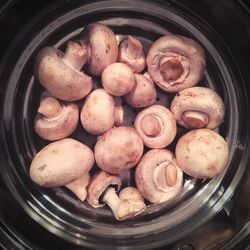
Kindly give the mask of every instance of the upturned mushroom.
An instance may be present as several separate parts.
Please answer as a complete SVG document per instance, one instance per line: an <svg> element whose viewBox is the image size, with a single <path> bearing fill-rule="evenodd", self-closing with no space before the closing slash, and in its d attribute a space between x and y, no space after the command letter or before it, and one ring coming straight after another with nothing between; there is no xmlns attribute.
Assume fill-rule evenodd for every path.
<svg viewBox="0 0 250 250"><path fill-rule="evenodd" d="M226 167L229 155L229 149L227 143L222 136L210 129L202 128L204 129L198 129L192 130L183 135L178 141L175 149L176 159L179 166L185 173L193 177L202 179L211 178L221 173Z"/></svg>
<svg viewBox="0 0 250 250"><path fill-rule="evenodd" d="M121 126L121 127L112 128L108 131L102 136L98 140L94 148L94 152L97 165L103 170L109 173L114 174L120 174L132 168L137 164L141 157L144 149L143 142L137 131L133 128Z"/></svg>
<svg viewBox="0 0 250 250"><path fill-rule="evenodd" d="M127 65L123 63L113 63L106 67L103 71L101 77L102 84L105 90L110 94L116 96L122 96L130 92L134 86L135 80L134 74L131 68Z"/></svg>
<svg viewBox="0 0 250 250"><path fill-rule="evenodd" d="M38 112L35 118L34 124L35 132L42 138L50 141L59 140L67 137L74 132L77 126L79 118L79 109L76 103L70 102L61 102L47 93L43 93L41 97L40 106L39 104Z"/></svg>
<svg viewBox="0 0 250 250"><path fill-rule="evenodd" d="M82 42L88 47L87 68L89 73L95 76L100 76L105 68L109 65L117 61L118 53L118 44L114 32L107 26L100 23L94 23L86 26L83 31L81 37Z"/></svg>
<svg viewBox="0 0 250 250"><path fill-rule="evenodd" d="M46 47L40 50L35 59L35 74L41 84L55 97L61 100L69 101L73 101L81 99L88 95L92 88L92 78L80 71L83 66L86 62L87 58L87 49L84 44L79 41L69 41L66 49L65 53L53 47Z"/></svg>
<svg viewBox="0 0 250 250"><path fill-rule="evenodd" d="M153 82L150 78L140 74L135 74L135 82L134 86L130 92L124 96L126 102L131 106L136 108L145 107L152 105L156 100L157 97L157 93Z"/></svg>
<svg viewBox="0 0 250 250"><path fill-rule="evenodd" d="M139 73L143 71L146 65L146 61L143 49L143 46L141 42L136 38L130 35L129 36L120 42L119 46L118 61L124 63L126 63L135 73Z"/></svg>
<svg viewBox="0 0 250 250"><path fill-rule="evenodd" d="M173 200L180 192L182 188L183 184L183 172L178 166L175 159L174 155L171 151L164 149L153 149L144 154L136 168L135 177L136 185L142 196L147 200L155 204Z"/></svg>
<svg viewBox="0 0 250 250"><path fill-rule="evenodd" d="M84 103L81 111L80 116L81 123L84 129L89 133L95 135L100 135L111 129L114 125L115 121L115 103L112 96L107 93L104 89L97 89L95 90L89 94Z"/></svg>
<svg viewBox="0 0 250 250"><path fill-rule="evenodd" d="M184 127L192 129L195 128L207 128L212 129L216 128L223 122L225 114L225 109L224 104L221 97L217 93L211 89L204 87L192 87L181 91L175 96L171 104L171 110L178 124Z"/></svg>
<svg viewBox="0 0 250 250"><path fill-rule="evenodd" d="M183 36L173 35L166 35L161 37L154 42L148 52L146 61L147 61L148 72L152 79L159 87L165 91L170 92L178 92L186 88L191 87L195 85L200 81L204 74L205 68L205 55L203 50L201 46L195 41L189 38Z"/></svg>
<svg viewBox="0 0 250 250"><path fill-rule="evenodd" d="M161 105L153 105L138 113L136 117L134 125L136 129L142 138L145 145L150 148L164 148L170 144L174 139L176 135L177 129L176 122L174 117L170 110L165 107Z"/></svg>
<svg viewBox="0 0 250 250"><path fill-rule="evenodd" d="M65 186L71 190L77 197L83 201L86 197L86 187L88 183L89 177L89 171L92 167L94 163L94 156L92 151L90 148L76 140L70 138L66 138L49 144L39 151L35 156L31 163L30 170L29 169L30 176L33 181L40 186L45 187L56 187Z"/></svg>
<svg viewBox="0 0 250 250"><path fill-rule="evenodd" d="M103 171L100 171L92 177L88 186L88 193L87 200L90 205L95 208L103 207L106 203L110 207L114 214L116 219L120 221L133 217L140 213L146 208L145 204L139 195L135 191L132 195L125 192L122 198L118 197L117 193L120 189L121 185L121 181L119 177L114 175L111 175Z"/></svg>

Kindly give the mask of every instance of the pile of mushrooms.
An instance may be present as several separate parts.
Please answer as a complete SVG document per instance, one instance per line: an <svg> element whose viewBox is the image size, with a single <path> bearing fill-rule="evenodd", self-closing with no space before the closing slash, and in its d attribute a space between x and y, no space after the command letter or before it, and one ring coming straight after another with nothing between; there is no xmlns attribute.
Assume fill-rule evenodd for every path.
<svg viewBox="0 0 250 250"><path fill-rule="evenodd" d="M41 149L33 158L29 171L31 179L40 186L50 188L64 186L72 192L82 201L87 201L94 209L108 205L118 221L135 217L147 210L147 205L172 202L181 196L185 174L195 178L209 179L220 174L227 166L229 150L226 140L216 131L224 121L225 109L223 101L219 94L207 87L197 86L203 77L206 65L205 54L200 44L193 39L177 35L165 35L156 40L147 52L138 38L129 35L119 43L113 31L102 23L93 23L85 27L77 39L68 41L65 53L54 47L47 47L40 50L35 59L35 77L45 89L41 96L34 122L34 130L38 136L47 141L48 145ZM92 148L84 144L85 137L80 141L70 138L76 129L97 138ZM163 90L167 98L172 100L170 105L159 101L157 97ZM92 77L99 77L102 86L93 86ZM178 135L179 125L186 131L182 136ZM175 148L174 152L169 149Z"/></svg>

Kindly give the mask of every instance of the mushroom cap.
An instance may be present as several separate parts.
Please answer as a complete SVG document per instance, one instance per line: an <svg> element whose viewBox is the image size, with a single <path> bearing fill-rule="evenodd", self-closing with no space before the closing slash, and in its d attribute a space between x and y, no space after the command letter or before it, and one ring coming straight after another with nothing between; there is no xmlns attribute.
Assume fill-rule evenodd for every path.
<svg viewBox="0 0 250 250"><path fill-rule="evenodd" d="M92 75L96 76L100 76L105 68L110 64L116 62L118 55L118 45L115 34L110 28L105 25L98 23L94 23L86 26L82 33L82 38L85 43L89 44L90 53L88 59L87 64L88 70Z"/></svg>
<svg viewBox="0 0 250 250"><path fill-rule="evenodd" d="M95 135L99 135L102 134L110 129L114 126L115 118L115 103L112 96L107 93L104 89L97 89L95 90L89 94L84 103L81 111L80 118L82 125L85 130L91 134Z"/></svg>
<svg viewBox="0 0 250 250"><path fill-rule="evenodd" d="M122 96L130 92L132 89L134 85L135 81L134 74L131 68L127 65L123 63L114 63L109 65L103 70L101 78L104 89L109 93L115 96Z"/></svg>
<svg viewBox="0 0 250 250"><path fill-rule="evenodd" d="M134 125L136 129L142 138L145 145L150 148L163 148L170 144L174 139L176 135L177 131L176 121L175 120L173 115L170 111L170 110L165 107L161 105L153 105L143 110L137 114ZM156 129L159 129L159 133L151 134L149 134L145 133L145 128L141 125L143 125L143 119L147 117L150 117L156 119L158 127ZM150 126L149 121L146 125ZM155 129L156 128L154 126L153 129Z"/></svg>
<svg viewBox="0 0 250 250"><path fill-rule="evenodd" d="M92 88L92 78L83 73L72 68L62 60L63 54L60 50L52 47L45 47L39 51L35 59L35 74L41 84L55 97L61 100L70 101L74 101L83 98L88 95Z"/></svg>
<svg viewBox="0 0 250 250"><path fill-rule="evenodd" d="M211 178L221 173L225 168L227 164L229 153L228 145L224 138L217 133L212 130L203 128L205 129L197 129L190 131L185 134L178 140L175 151L176 155L176 159L179 166L185 173L193 177L205 179L206 178Z"/></svg>
<svg viewBox="0 0 250 250"><path fill-rule="evenodd" d="M124 63L126 63L135 73L139 73L144 70L144 69L146 65L146 61L143 49L143 45L142 44L138 39L134 37L129 35L129 36L121 41L119 45L118 61Z"/></svg>
<svg viewBox="0 0 250 250"><path fill-rule="evenodd" d="M97 165L103 170L109 173L114 174L119 174L135 166L138 162L142 155L144 147L143 146L143 142L137 131L133 128L121 126L121 127L112 128L103 135L97 142L94 149L94 152Z"/></svg>
<svg viewBox="0 0 250 250"><path fill-rule="evenodd" d="M225 114L225 108L222 99L216 92L209 88L203 87L192 87L183 90L178 93L174 98L171 104L170 108L178 124L184 127L189 128L198 128L185 123L185 119L183 119L183 115L187 112L191 111L201 113L205 115L207 119L207 123L202 127L212 129L216 128L223 122Z"/></svg>
<svg viewBox="0 0 250 250"><path fill-rule="evenodd" d="M124 96L127 103L131 106L136 108L145 107L152 105L156 100L157 96L157 94L153 81L149 78L143 75L139 74L135 74L135 83L133 88L132 89L128 94Z"/></svg>
<svg viewBox="0 0 250 250"><path fill-rule="evenodd" d="M159 87L165 91L170 92L178 92L186 88L191 87L195 85L200 81L203 76L205 69L205 55L203 50L201 46L195 41L189 38L183 36L173 35L165 35L156 40L152 45L148 52L146 61L147 61L148 72L152 79ZM165 69L169 75L167 79L165 79L161 72L161 68L165 64Z"/></svg>
<svg viewBox="0 0 250 250"><path fill-rule="evenodd" d="M65 103L61 103L61 110L56 116L52 117L46 117L38 112L36 116L34 123L35 132L42 138L50 141L59 140L67 137L74 132L78 124L79 116L79 109L76 103L64 102Z"/></svg>
<svg viewBox="0 0 250 250"><path fill-rule="evenodd" d="M145 201L144 200L143 196L142 196L137 188L130 186L129 186L124 188L120 191L119 196L119 198L122 200L141 201Z"/></svg>
<svg viewBox="0 0 250 250"><path fill-rule="evenodd" d="M183 172L178 166L175 159L174 155L171 151L164 149L153 149L144 154L141 159L136 168L135 177L136 185L142 196L147 200L153 203L160 203L165 201L169 201L173 199L178 195L182 188L183 182ZM174 167L176 171L175 182L174 184L168 185L164 179L160 181L164 181L162 188L157 187L154 178L165 177L161 173L158 177L154 177L158 168L162 166L167 168L170 164Z"/></svg>
<svg viewBox="0 0 250 250"><path fill-rule="evenodd" d="M33 181L37 184L44 187L54 187L63 186L68 184L75 180L85 173L87 173L92 167L94 163L94 156L92 151L90 148L76 140L70 138L66 138L49 144L42 149L37 153L32 161L30 168L30 176Z"/></svg>
<svg viewBox="0 0 250 250"><path fill-rule="evenodd" d="M101 197L107 189L107 188L111 186L115 186L117 191L119 191L121 187L121 181L119 177L119 176L114 175L110 175L110 174L103 171L99 171L99 172L92 176L88 185L87 190L88 191L87 200L90 205L95 208L101 207L105 205L105 203L102 203L100 199Z"/></svg>

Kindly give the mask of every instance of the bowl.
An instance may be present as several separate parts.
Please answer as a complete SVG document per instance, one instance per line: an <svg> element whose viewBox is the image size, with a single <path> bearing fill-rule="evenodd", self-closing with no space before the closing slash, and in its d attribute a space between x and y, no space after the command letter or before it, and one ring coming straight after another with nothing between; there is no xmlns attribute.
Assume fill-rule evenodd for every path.
<svg viewBox="0 0 250 250"><path fill-rule="evenodd" d="M71 1L52 5L34 18L17 36L6 53L1 63L1 136L0 169L3 179L14 196L30 216L51 232L75 244L99 249L104 246L110 249L124 247L133 249L140 248L145 249L170 244L202 225L218 213L233 194L245 170L249 153L249 115L246 91L244 91L246 84L233 53L220 36L198 15L177 1L172 1L161 5L160 1L104 0L95 2L87 1ZM222 97L226 107L226 113L225 120L218 131L228 142L230 150L229 161L225 170L219 175L210 180L199 180L186 176L181 194L171 203L163 203L156 205L149 205L145 212L135 218L121 222L116 221L108 208L93 209L85 202L80 202L68 191L64 188L45 189L37 186L29 177L29 166L35 154L48 143L37 136L34 131L33 122L43 89L34 76L34 59L39 50L46 46L54 46L63 50L67 41L78 37L84 26L94 22L99 22L109 26L116 33L118 41L129 34L141 39L146 52L154 40L163 35L172 33L192 38L201 44L205 51L207 61L207 65L204 77L199 85L212 88ZM73 137L91 146L95 144L95 138L87 135L79 126ZM158 89L158 102L168 106L174 95L164 93ZM168 147L174 151L176 140ZM185 130L178 128L178 138ZM245 110L244 114L239 112Z"/></svg>

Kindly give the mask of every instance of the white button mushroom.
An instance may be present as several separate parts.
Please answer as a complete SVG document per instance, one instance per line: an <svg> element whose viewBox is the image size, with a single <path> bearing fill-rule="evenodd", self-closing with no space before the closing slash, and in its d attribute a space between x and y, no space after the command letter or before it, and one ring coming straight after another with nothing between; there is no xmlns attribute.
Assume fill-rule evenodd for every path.
<svg viewBox="0 0 250 250"><path fill-rule="evenodd" d="M90 93L86 99L83 105L80 116L81 123L84 129L91 134L95 135L99 135L104 133L110 129L114 126L115 118L115 103L112 96L107 93L104 89L97 89Z"/></svg>
<svg viewBox="0 0 250 250"><path fill-rule="evenodd" d="M174 140L177 131L176 122L172 113L168 109L163 106L159 105L153 105L138 113L136 117L134 125L136 129L142 138L145 145L150 148L163 148L170 144Z"/></svg>
<svg viewBox="0 0 250 250"><path fill-rule="evenodd" d="M117 96L122 96L130 92L134 86L135 80L134 74L131 68L127 65L123 63L113 63L106 67L103 71L101 76L102 84L105 90L112 95Z"/></svg>
<svg viewBox="0 0 250 250"><path fill-rule="evenodd" d="M143 146L143 142L141 138L135 129L127 127L121 126L122 127L113 128L105 133L97 142L94 149L94 152L97 165L103 170L109 173L114 174L119 174L130 169L136 165L140 159L142 155L144 147Z"/></svg>
<svg viewBox="0 0 250 250"><path fill-rule="evenodd" d="M47 47L42 49L37 55L35 61L35 74L41 84L55 97L61 100L69 101L73 101L78 100L85 97L91 91L92 87L92 78L83 73L79 71L86 62L87 54L87 50L83 43L75 41L68 41L67 48L64 54L59 50L55 48L51 47Z"/></svg>
<svg viewBox="0 0 250 250"><path fill-rule="evenodd" d="M183 172L178 166L175 159L174 155L171 151L164 149L153 149L144 154L141 159L136 168L135 177L136 185L142 196L147 200L153 203L159 203L172 200L179 194L182 188L183 182Z"/></svg>
<svg viewBox="0 0 250 250"><path fill-rule="evenodd" d="M150 78L145 75L137 74L135 74L135 82L134 86L130 92L126 95L124 97L127 103L131 106L136 108L145 107L152 105L156 100L157 96L157 94L154 83L153 82Z"/></svg>
<svg viewBox="0 0 250 250"><path fill-rule="evenodd" d="M161 37L153 43L148 53L147 58L147 62L148 72L153 80L159 87L165 91L170 92L178 92L183 89L196 85L200 81L203 76L205 69L205 57L204 52L201 46L195 41L189 38L183 36L171 35L167 35Z"/></svg>
<svg viewBox="0 0 250 250"><path fill-rule="evenodd" d="M81 143L76 140L70 138L66 138L49 144L37 153L31 163L30 170L29 170L31 179L37 184L43 187L55 187L66 186L72 190L81 200L85 200L86 194L86 182L88 182L88 173L92 167L94 163L94 156L92 150L85 145ZM79 194L79 181L83 183ZM84 177L85 174L87 177Z"/></svg>
<svg viewBox="0 0 250 250"><path fill-rule="evenodd" d="M121 184L121 181L119 177L114 175L111 175L103 171L100 171L92 177L88 186L88 195L87 200L90 205L95 208L101 207L106 204L110 207L114 214L117 220L121 221L135 216L142 212L146 207L145 203L143 202L143 198L139 195L137 190L133 188L128 192L126 192L130 190L125 190L121 197L118 197L117 192L120 188Z"/></svg>
<svg viewBox="0 0 250 250"><path fill-rule="evenodd" d="M146 61L143 49L143 46L141 42L136 38L130 35L129 36L120 42L119 47L118 62L126 63L135 73L140 73L144 69L146 65Z"/></svg>
<svg viewBox="0 0 250 250"><path fill-rule="evenodd" d="M196 178L211 178L221 173L225 168L227 164L229 152L228 145L224 138L217 133L212 130L203 128L205 129L197 129L190 131L185 134L178 140L175 151L176 155L176 159L178 164L186 174Z"/></svg>
<svg viewBox="0 0 250 250"><path fill-rule="evenodd" d="M184 127L189 128L207 128L212 129L216 128L223 122L225 113L225 109L224 104L220 96L216 92L211 89L204 87L191 87L193 88L188 88L181 91L175 96L171 104L171 110L178 124Z"/></svg>
<svg viewBox="0 0 250 250"><path fill-rule="evenodd" d="M117 61L118 53L118 44L114 32L107 26L100 23L94 23L86 26L82 33L82 40L88 49L88 53L87 68L90 73L95 76L100 76L105 68L109 65Z"/></svg>
<svg viewBox="0 0 250 250"><path fill-rule="evenodd" d="M49 141L58 140L68 137L69 135L73 133L77 126L79 118L79 109L77 104L68 102L66 103L61 102L55 98L46 93L41 96L40 106L39 104L38 113L35 118L34 125L35 130L38 135L44 139Z"/></svg>

